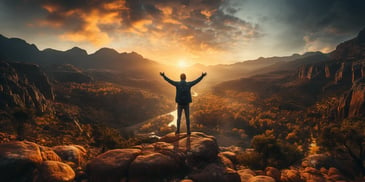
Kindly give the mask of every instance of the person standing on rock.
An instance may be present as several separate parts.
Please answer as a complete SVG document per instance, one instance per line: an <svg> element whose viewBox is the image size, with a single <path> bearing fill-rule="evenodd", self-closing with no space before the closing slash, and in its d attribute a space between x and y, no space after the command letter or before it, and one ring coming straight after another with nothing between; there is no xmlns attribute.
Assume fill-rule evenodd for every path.
<svg viewBox="0 0 365 182"><path fill-rule="evenodd" d="M176 134L180 134L180 126L182 110L184 110L186 123L187 130L187 134L190 135L190 120L189 105L192 101L191 90L190 92L191 88L192 87L201 81L207 74L206 72L201 75L200 77L193 81L189 82L186 81L186 76L183 72L180 76L181 81L174 81L168 78L164 73L165 72L160 72L160 74L167 82L176 87L176 95L175 100L177 104L177 115L178 113L177 120L177 127Z"/></svg>

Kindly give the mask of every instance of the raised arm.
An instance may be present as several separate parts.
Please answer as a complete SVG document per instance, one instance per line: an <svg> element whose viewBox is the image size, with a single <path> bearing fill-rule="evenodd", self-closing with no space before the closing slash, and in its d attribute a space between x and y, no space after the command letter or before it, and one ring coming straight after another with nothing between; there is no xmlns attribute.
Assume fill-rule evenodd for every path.
<svg viewBox="0 0 365 182"><path fill-rule="evenodd" d="M202 73L202 75L195 80L190 82L191 86L193 86L200 82L207 74L208 73Z"/></svg>
<svg viewBox="0 0 365 182"><path fill-rule="evenodd" d="M160 74L166 81L172 85L176 86L177 84L177 82L170 79L163 73L165 72L160 72Z"/></svg>

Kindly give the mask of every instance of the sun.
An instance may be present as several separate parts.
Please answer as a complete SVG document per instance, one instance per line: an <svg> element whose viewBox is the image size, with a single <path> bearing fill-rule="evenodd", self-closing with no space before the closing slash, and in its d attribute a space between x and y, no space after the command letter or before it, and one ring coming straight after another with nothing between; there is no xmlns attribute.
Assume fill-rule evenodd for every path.
<svg viewBox="0 0 365 182"><path fill-rule="evenodd" d="M177 65L179 68L183 68L187 67L187 64L185 60L179 60L177 64Z"/></svg>

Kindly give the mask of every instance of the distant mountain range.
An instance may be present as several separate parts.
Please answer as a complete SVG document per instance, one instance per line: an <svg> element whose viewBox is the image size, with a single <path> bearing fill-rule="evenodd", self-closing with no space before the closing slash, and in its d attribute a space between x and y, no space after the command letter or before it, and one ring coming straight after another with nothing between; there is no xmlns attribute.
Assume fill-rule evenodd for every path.
<svg viewBox="0 0 365 182"><path fill-rule="evenodd" d="M62 51L51 49L39 50L34 44L30 44L21 39L15 38L6 38L0 34L0 60L32 63L47 67L51 65L70 64L85 70L106 70L132 75L140 75L145 76L158 75L158 71L170 70L172 74L179 70L170 66L163 65L151 60L147 59L135 52L127 53L118 53L116 50L108 48L102 48L94 53L89 54L81 48L75 47L66 51ZM212 84L221 81L236 79L242 77L251 76L258 73L265 73L280 70L290 70L295 69L300 65L304 63L311 62L323 61L327 59L327 55L317 52L310 52L302 55L294 54L290 56L265 58L261 57L255 60L239 62L232 64L207 66L199 64L194 65L186 69L189 74L196 75L200 72L208 72Z"/></svg>
<svg viewBox="0 0 365 182"><path fill-rule="evenodd" d="M224 82L215 86L216 92L223 92L227 90L241 91L252 91L265 98L275 95L282 101L282 106L292 109L305 108L317 102L322 99L333 97L338 98L338 105L333 110L333 117L339 119L357 116L364 116L365 110L365 28L354 38L338 45L334 51L326 55L319 53L311 53L312 55L289 61L280 61L255 71L256 75L249 77Z"/></svg>

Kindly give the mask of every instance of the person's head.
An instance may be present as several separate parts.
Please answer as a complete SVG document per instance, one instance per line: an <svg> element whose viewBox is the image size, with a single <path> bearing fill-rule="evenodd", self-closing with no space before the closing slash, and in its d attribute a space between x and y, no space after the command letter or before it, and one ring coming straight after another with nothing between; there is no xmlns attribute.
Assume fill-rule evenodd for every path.
<svg viewBox="0 0 365 182"><path fill-rule="evenodd" d="M182 80L186 80L186 76L185 73L182 73L180 76L181 81Z"/></svg>

